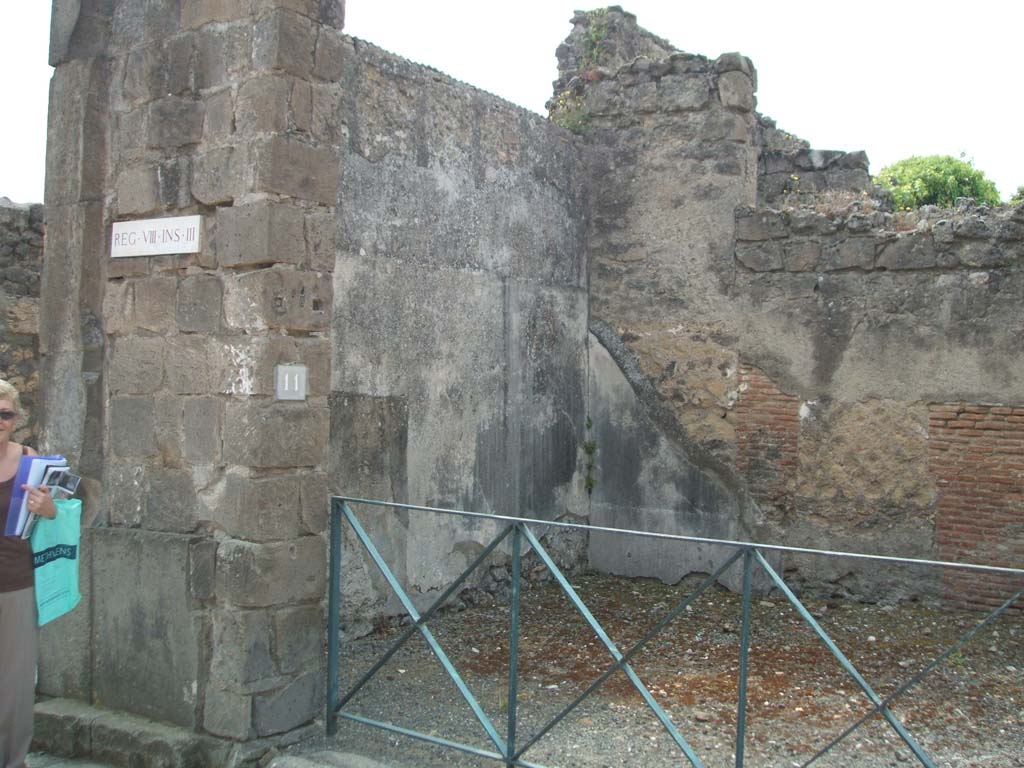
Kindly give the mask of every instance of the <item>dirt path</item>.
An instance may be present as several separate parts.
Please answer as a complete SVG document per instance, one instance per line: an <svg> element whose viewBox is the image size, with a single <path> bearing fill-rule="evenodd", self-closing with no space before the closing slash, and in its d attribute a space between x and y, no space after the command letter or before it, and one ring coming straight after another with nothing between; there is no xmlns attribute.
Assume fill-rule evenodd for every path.
<svg viewBox="0 0 1024 768"><path fill-rule="evenodd" d="M865 696L781 595L774 594L753 602L746 746L746 766L798 766L869 709ZM937 766L1024 767L1024 618L1018 613L1002 617L892 707ZM734 765L740 602L736 595L714 587L636 656L633 668L707 766ZM611 657L557 587L549 583L523 591L520 654L519 745L578 694L611 663ZM910 604L895 607L809 600L807 606L871 685L884 697L940 653L982 617ZM688 764L622 672L617 672L588 700L534 746L523 759L551 766L663 766ZM487 737L420 637L416 636L347 707L348 711L489 749ZM486 596L479 605L438 616L430 625L499 731L504 734L509 611L505 604L486 604ZM623 652L684 597L687 590L651 582L590 575L572 579L586 603ZM368 755L393 766L484 766L498 763L441 749L344 721L335 747ZM919 764L894 731L876 716L816 764L823 766L878 766ZM400 630L393 627L343 647L344 679L351 684Z"/></svg>

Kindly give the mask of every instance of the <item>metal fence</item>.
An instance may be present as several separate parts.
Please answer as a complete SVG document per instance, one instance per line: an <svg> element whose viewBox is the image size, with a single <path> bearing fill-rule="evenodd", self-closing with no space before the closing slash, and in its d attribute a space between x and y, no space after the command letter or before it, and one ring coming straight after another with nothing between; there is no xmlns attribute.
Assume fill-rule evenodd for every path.
<svg viewBox="0 0 1024 768"><path fill-rule="evenodd" d="M541 766L523 759L525 754L610 677L621 669L690 765L701 768L704 763L629 663L644 647L732 567L742 568L742 596L735 747L735 766L744 766L753 575L758 568L767 576L768 583L781 592L870 702L871 708L802 764L809 767L878 714L884 719L922 766L936 765L893 712L890 706L942 663L955 654L977 634L1022 598L1022 587L913 676L901 683L885 698L880 697L768 561L764 553L793 553L847 558L876 562L958 569L1007 575L1024 583L1024 569L832 551L658 533L496 515L346 497L332 497L331 510L326 724L328 735L336 734L338 717L499 762L507 766ZM732 554L625 653L614 643L563 574L532 529L552 527L676 541L683 543L720 545L732 550ZM524 542L531 546L570 601L609 652L612 662L588 687L522 744L517 740L518 686L518 646L520 627L521 556ZM502 733L481 706L429 628L428 622L502 542L511 540L511 579L507 714ZM505 526L424 612L419 612L350 507L355 503L383 508L492 520ZM492 743L491 750L412 730L345 711L346 706L416 632L421 635L459 691ZM343 523L348 524L412 620L379 660L344 693L339 690L340 618L342 534Z"/></svg>

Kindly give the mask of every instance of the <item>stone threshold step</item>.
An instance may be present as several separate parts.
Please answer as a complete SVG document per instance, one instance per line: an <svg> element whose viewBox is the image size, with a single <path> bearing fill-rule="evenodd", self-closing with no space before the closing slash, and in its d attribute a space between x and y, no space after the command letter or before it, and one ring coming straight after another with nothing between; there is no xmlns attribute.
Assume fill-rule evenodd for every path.
<svg viewBox="0 0 1024 768"><path fill-rule="evenodd" d="M153 721L134 715L98 708L75 700L55 698L38 701L35 706L35 730L32 748L37 753L35 762L29 761L30 768L70 768L79 764L66 762L70 758L91 760L80 768L108 767L113 768L144 765L148 768L254 768L265 765L283 749L322 734L322 725L312 724L280 736L239 743L193 732L184 728Z"/></svg>

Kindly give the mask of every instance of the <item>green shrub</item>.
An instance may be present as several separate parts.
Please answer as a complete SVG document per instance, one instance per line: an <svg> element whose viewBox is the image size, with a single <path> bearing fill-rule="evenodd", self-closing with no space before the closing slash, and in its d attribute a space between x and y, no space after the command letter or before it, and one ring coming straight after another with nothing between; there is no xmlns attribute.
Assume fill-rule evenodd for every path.
<svg viewBox="0 0 1024 768"><path fill-rule="evenodd" d="M1024 185L1020 185L1017 189L1014 195L1010 197L1009 203L1014 205L1024 203Z"/></svg>
<svg viewBox="0 0 1024 768"><path fill-rule="evenodd" d="M908 210L927 205L952 207L958 197L972 197L979 203L997 205L1001 202L996 185L968 161L947 156L934 156L921 157L915 156L900 161L883 169L875 178L875 183L891 191L893 203L897 210Z"/></svg>

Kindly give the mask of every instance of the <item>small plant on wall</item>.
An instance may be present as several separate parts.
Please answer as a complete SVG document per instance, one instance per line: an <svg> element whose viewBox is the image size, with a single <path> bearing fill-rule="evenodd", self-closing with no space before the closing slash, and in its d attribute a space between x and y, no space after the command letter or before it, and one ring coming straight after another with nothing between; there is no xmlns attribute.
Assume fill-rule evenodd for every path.
<svg viewBox="0 0 1024 768"><path fill-rule="evenodd" d="M561 93L553 100L553 104L549 102L549 116L552 121L575 134L579 135L584 133L588 130L590 123L590 115L583 103L582 96L574 95L571 91L567 90Z"/></svg>
<svg viewBox="0 0 1024 768"><path fill-rule="evenodd" d="M596 482L594 474L595 466L595 458L597 447L597 443L590 436L590 432L593 424L591 418L588 416L585 423L588 438L583 444L583 449L585 456L585 469L584 484L588 495L591 495Z"/></svg>

